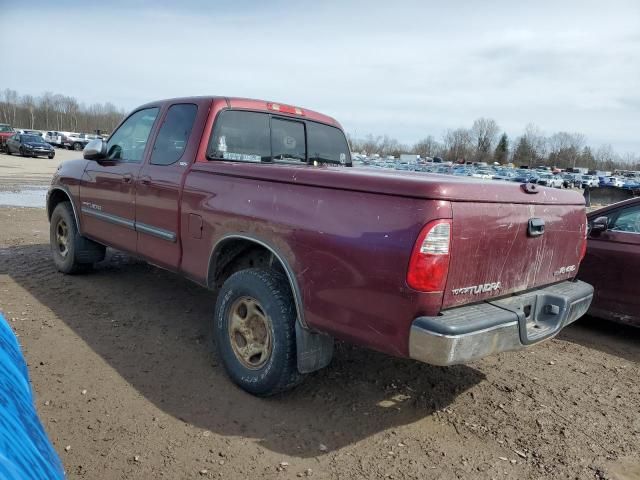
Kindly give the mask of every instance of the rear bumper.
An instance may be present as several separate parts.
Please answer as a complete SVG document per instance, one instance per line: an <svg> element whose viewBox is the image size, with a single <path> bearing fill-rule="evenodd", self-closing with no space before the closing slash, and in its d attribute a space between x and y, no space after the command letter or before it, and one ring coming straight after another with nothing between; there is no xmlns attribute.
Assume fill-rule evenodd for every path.
<svg viewBox="0 0 640 480"><path fill-rule="evenodd" d="M412 324L409 339L409 353L411 358L430 364L441 365L449 365L465 363L493 354L506 351L518 350L555 336L561 329L578 319L587 312L593 297L593 287L581 281L567 281L555 285L506 298L444 311L438 317L417 317Z"/></svg>

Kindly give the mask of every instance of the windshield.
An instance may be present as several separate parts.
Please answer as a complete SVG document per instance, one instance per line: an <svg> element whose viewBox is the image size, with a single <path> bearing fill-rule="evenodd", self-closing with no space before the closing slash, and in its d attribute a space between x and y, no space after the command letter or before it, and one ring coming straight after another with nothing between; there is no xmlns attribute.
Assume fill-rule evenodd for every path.
<svg viewBox="0 0 640 480"><path fill-rule="evenodd" d="M27 143L43 143L43 142L42 138L34 135L22 135L21 137L21 141Z"/></svg>
<svg viewBox="0 0 640 480"><path fill-rule="evenodd" d="M1 124L0 125L0 132L13 132L13 130L9 125Z"/></svg>

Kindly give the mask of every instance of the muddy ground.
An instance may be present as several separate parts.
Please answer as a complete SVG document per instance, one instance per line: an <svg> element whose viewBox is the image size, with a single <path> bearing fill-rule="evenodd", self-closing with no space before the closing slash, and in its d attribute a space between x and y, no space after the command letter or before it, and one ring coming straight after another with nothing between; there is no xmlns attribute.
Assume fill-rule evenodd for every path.
<svg viewBox="0 0 640 480"><path fill-rule="evenodd" d="M390 357L340 343L331 367L309 376L303 385L292 392L270 399L256 399L234 386L211 354L208 340L215 295L179 277L113 251L92 273L67 277L55 271L48 252L48 225L43 208L0 207L0 309L18 335L30 368L39 413L71 479L225 478L412 479L640 479L640 330L587 318L565 329L558 338L524 352L502 354L465 366L442 368ZM19 185L21 174L7 175L5 156L0 154L0 185Z"/></svg>

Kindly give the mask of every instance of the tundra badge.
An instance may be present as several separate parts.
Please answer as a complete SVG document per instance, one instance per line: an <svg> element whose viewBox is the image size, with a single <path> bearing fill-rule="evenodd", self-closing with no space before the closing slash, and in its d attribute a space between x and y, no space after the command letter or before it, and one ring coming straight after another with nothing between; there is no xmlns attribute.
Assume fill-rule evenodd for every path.
<svg viewBox="0 0 640 480"><path fill-rule="evenodd" d="M494 282L492 283L488 283L453 289L452 292L453 295L466 294L474 294L474 295L487 292L491 292L499 290L501 287L501 282Z"/></svg>

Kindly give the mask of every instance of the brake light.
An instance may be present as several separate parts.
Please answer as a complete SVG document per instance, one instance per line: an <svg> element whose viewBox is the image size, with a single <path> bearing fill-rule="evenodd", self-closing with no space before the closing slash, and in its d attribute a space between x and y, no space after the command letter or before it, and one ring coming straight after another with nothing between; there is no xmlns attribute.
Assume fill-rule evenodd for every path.
<svg viewBox="0 0 640 480"><path fill-rule="evenodd" d="M444 290L448 273L450 252L451 220L443 219L430 222L420 232L413 249L407 274L407 285L416 290L426 292L434 292Z"/></svg>
<svg viewBox="0 0 640 480"><path fill-rule="evenodd" d="M271 110L283 113L286 113L298 115L304 115L304 111L301 108L292 106L275 103L268 103L267 108Z"/></svg>

